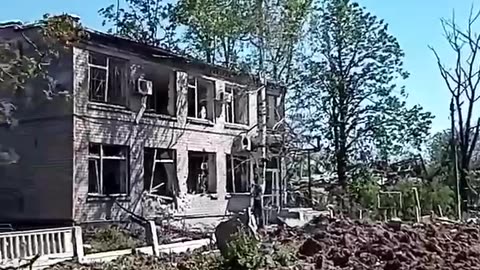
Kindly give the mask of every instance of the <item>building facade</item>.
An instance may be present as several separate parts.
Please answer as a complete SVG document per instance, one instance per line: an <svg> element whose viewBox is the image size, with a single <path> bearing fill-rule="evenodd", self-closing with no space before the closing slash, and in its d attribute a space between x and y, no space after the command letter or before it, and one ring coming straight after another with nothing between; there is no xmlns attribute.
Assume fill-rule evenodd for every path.
<svg viewBox="0 0 480 270"><path fill-rule="evenodd" d="M49 72L56 81L47 85L34 83L25 88L25 95L16 98L18 127L4 127L0 132L1 146L13 148L20 157L16 163L0 167L0 204L9 206L0 208L0 218L4 220L31 220L76 222L112 220L121 220L131 213L146 215L145 197L156 198L178 215L191 220L215 219L223 216L231 209L240 209L249 203L250 190L259 163L259 150L251 149L262 130L261 91L266 91L267 126L271 129L282 116L281 91L274 87L263 87L252 77L235 74L228 70L183 57L164 50L94 31L89 31L89 39L63 53L51 63ZM282 174L280 157L269 156L267 191L278 192L281 188L280 179ZM30 31L16 27L5 27L0 30L0 38L17 46L25 46L21 34ZM56 91L69 92L68 98L55 97L51 100L45 100L42 87L54 87Z"/></svg>

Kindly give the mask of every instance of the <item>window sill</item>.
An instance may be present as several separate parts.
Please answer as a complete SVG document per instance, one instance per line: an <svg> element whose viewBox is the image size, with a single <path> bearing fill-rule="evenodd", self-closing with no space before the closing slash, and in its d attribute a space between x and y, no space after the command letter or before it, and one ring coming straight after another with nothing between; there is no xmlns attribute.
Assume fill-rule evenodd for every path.
<svg viewBox="0 0 480 270"><path fill-rule="evenodd" d="M154 118L162 120L173 121L177 121L177 117L163 114L161 114L149 111L146 111L144 115L145 117Z"/></svg>
<svg viewBox="0 0 480 270"><path fill-rule="evenodd" d="M226 122L225 124L225 128L231 129L242 130L248 130L249 128L250 127L246 124L244 124L230 123Z"/></svg>
<svg viewBox="0 0 480 270"><path fill-rule="evenodd" d="M107 111L111 112L115 112L128 113L129 111L127 107L126 106L111 104L105 103L101 103L89 101L88 105L87 106L88 109L93 109Z"/></svg>
<svg viewBox="0 0 480 270"><path fill-rule="evenodd" d="M211 199L212 200L218 200L218 195L217 193L213 193L197 194L189 194L191 193L187 194L191 196L202 197L207 197Z"/></svg>
<svg viewBox="0 0 480 270"><path fill-rule="evenodd" d="M108 195L94 194L88 194L87 198L87 202L110 201L116 200L121 201L130 201L130 196L125 194L120 194L112 195L106 196Z"/></svg>
<svg viewBox="0 0 480 270"><path fill-rule="evenodd" d="M209 126L214 126L214 122L210 120L206 119L203 119L191 117L187 117L187 122L194 124L204 125Z"/></svg>
<svg viewBox="0 0 480 270"><path fill-rule="evenodd" d="M225 195L225 199L232 199L230 198L240 196L243 197L248 197L246 196L250 197L251 195L251 193L249 192L246 192L242 193L228 193Z"/></svg>

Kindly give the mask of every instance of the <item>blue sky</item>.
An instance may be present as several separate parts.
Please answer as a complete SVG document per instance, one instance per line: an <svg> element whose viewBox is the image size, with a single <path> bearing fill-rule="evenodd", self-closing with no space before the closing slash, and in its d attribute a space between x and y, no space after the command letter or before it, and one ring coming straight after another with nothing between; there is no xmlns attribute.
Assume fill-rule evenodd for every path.
<svg viewBox="0 0 480 270"><path fill-rule="evenodd" d="M449 127L448 111L449 101L449 94L439 74L435 59L428 46L433 46L446 61L452 61L451 53L442 35L442 29L440 23L440 17L450 17L455 9L457 19L461 24L466 22L472 2L480 9L480 0L359 0L361 5L367 7L369 11L386 21L390 26L390 31L399 41L406 54L405 61L405 67L412 74L405 83L409 97L409 104L420 104L427 110L432 112L436 117L433 126L433 132ZM0 11L0 21L14 20L33 21L39 18L45 13L57 14L64 12L73 13L81 17L83 23L89 27L102 30L102 21L97 12L101 8L115 2L115 0L16 0L12 1L3 1Z"/></svg>

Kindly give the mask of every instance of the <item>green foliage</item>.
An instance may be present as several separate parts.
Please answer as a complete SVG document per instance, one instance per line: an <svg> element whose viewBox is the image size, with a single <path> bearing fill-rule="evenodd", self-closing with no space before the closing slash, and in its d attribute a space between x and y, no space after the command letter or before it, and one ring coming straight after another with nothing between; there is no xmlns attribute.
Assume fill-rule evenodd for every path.
<svg viewBox="0 0 480 270"><path fill-rule="evenodd" d="M142 245L141 241L133 237L125 231L117 227L110 227L106 228L101 228L97 229L86 243L92 246L90 251L91 253L125 249L130 249L138 247Z"/></svg>
<svg viewBox="0 0 480 270"><path fill-rule="evenodd" d="M375 209L378 204L377 195L381 189L375 180L371 178L366 178L368 179L363 179L355 181L349 186L349 192L353 198L362 208L367 209Z"/></svg>
<svg viewBox="0 0 480 270"><path fill-rule="evenodd" d="M71 16L67 14L55 15L45 14L40 22L45 43L59 43L64 46L68 48L78 44L79 42L88 38L88 35L81 24L78 19Z"/></svg>
<svg viewBox="0 0 480 270"><path fill-rule="evenodd" d="M258 269L262 266L263 258L260 247L260 243L254 238L243 230L240 230L234 237L232 241L228 244L228 251L222 262L222 266L224 269L239 270L250 270Z"/></svg>
<svg viewBox="0 0 480 270"><path fill-rule="evenodd" d="M227 67L232 67L238 60L240 52L242 49L242 39L245 39L251 31L253 22L252 19L252 8L251 1L237 0L233 1L217 0L179 0L175 7L174 11L171 15L176 24L183 25L187 29L182 40L187 46L187 51L209 63L217 63L222 64Z"/></svg>
<svg viewBox="0 0 480 270"><path fill-rule="evenodd" d="M271 266L277 267L281 266L283 267L287 267L291 266L295 264L298 258L296 256L297 249L287 243L283 243L285 244L280 244L274 245L273 252L271 256L272 260L272 262Z"/></svg>
<svg viewBox="0 0 480 270"><path fill-rule="evenodd" d="M377 195L380 191L398 191L402 193L402 205L401 209L398 195L385 195L381 196L381 203L383 208L394 207L398 208L400 217L407 220L414 220L415 216L415 208L416 204L415 195L413 188L417 188L422 215L428 215L432 212L439 214L439 206L442 210L444 216L454 216L455 206L455 192L446 184L437 180L426 182L415 182L406 180L400 181L394 186L382 187L373 180L369 179L365 181L354 181L349 187L350 195L365 209L372 210L375 216L379 214Z"/></svg>
<svg viewBox="0 0 480 270"><path fill-rule="evenodd" d="M183 262L181 262L177 265L177 269L180 270L216 270L221 269L221 260L218 256L210 254L192 254L194 255L189 258L190 259Z"/></svg>
<svg viewBox="0 0 480 270"><path fill-rule="evenodd" d="M169 18L172 6L161 0L126 0L127 7L125 8L113 5L100 9L99 14L104 18L103 23L104 26L108 24L112 26L108 30L109 33L114 33L119 35L145 44L157 46L162 45L171 48L174 46L174 32L175 28L169 22Z"/></svg>
<svg viewBox="0 0 480 270"><path fill-rule="evenodd" d="M408 74L403 68L403 60L404 54L396 38L390 34L386 23L355 3L348 0L327 0L324 5L316 10L309 29L309 45L311 49L301 56L301 75L291 92L290 105L295 112L294 120L300 123L302 133L311 137L318 136L325 142L324 148L330 155L337 168L340 183L345 184L347 180L346 174L350 169L349 165L355 162L365 162L377 159L388 160L395 156L404 155L405 150L417 149L428 133L433 116L418 106L408 108L405 101L406 95L404 89L395 85L398 81L407 78Z"/></svg>

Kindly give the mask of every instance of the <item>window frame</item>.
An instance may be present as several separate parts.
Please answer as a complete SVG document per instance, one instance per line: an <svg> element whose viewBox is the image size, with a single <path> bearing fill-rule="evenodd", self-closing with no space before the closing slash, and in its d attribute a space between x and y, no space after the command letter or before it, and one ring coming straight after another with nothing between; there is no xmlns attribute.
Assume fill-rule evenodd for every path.
<svg viewBox="0 0 480 270"><path fill-rule="evenodd" d="M90 166L90 160L95 160L96 165L99 168L95 168L96 176L96 183L98 191L96 192L91 192L89 189L87 192L89 196L102 197L109 197L130 196L130 180L129 147L124 145L109 144L97 143L89 142L88 162L88 166ZM117 160L124 161L125 165L125 179L126 183L124 183L126 188L125 193L104 194L104 187L103 170L104 164L103 160ZM115 156L104 156L104 146L110 146L121 147L123 152L125 150L125 157ZM99 147L99 151L98 155L90 153L90 148L95 145ZM88 183L90 186L90 167L88 167Z"/></svg>
<svg viewBox="0 0 480 270"><path fill-rule="evenodd" d="M187 78L187 117L196 121L205 121L211 123L215 123L215 96L216 92L215 81L201 76L189 75L188 73ZM212 88L211 99L207 101L208 107L210 107L212 119L208 119L208 110L207 113L207 118L204 119L199 117L198 116L200 112L199 103L199 93L198 95L199 87L199 80L203 80L210 84L211 84ZM189 101L188 99L189 95L189 91L193 89L194 91L195 111L194 116L190 116L190 112L188 111L189 105ZM195 84L194 85L190 84L190 80L194 80ZM208 95L208 88L207 87L207 97Z"/></svg>
<svg viewBox="0 0 480 270"><path fill-rule="evenodd" d="M226 172L228 173L228 170L230 170L230 174L232 183L231 183L233 191L232 192L228 191L228 174L227 175L225 188L227 194L249 194L250 192L250 187L252 182L251 175L252 170L251 165L251 163L248 157L229 154L226 154L226 159L227 167ZM246 162L247 170L247 190L243 192L236 192L236 188L235 181L236 183L235 170L235 158L243 158L242 163ZM230 159L230 163L228 163L229 158Z"/></svg>
<svg viewBox="0 0 480 270"><path fill-rule="evenodd" d="M237 92L240 92L247 91L247 89L232 84L226 83L225 86L225 93L230 93L232 96L231 102L227 103L224 105L225 111L225 122L230 125L235 125L248 126L250 123L250 107L249 105L250 101L250 97L249 92L245 93L246 99L246 123L243 123L237 122L235 111L235 101L237 97L238 99L237 95L241 95ZM232 119L228 119L228 106L226 105L230 105L230 112L232 116ZM230 89L231 92L230 92L226 89Z"/></svg>
<svg viewBox="0 0 480 270"><path fill-rule="evenodd" d="M187 186L187 194L194 195L200 195L198 194L208 195L217 194L218 192L217 156L217 152L207 152L201 151L189 150L187 154L188 158L188 163ZM208 168L207 173L208 171L206 182L207 188L202 194L197 188L199 183L195 180L193 180L195 183L195 187L193 187L193 190L190 190L192 182L191 178L193 173L190 169L191 169L191 158L201 158L205 161L202 162L208 162ZM210 166L210 163L215 166Z"/></svg>
<svg viewBox="0 0 480 270"><path fill-rule="evenodd" d="M145 154L145 150L153 150L153 160L152 164L150 180L150 184L148 192L156 195L153 185L153 181L155 174L155 167L157 163L166 164L173 164L175 179L177 176L177 153L176 149L166 148L148 147L144 147L144 152ZM161 158L157 158L157 153L159 152L167 152L171 154L171 158L167 159ZM144 174L144 184L146 184L145 179L145 171ZM166 184L169 185L168 181L169 179L168 178ZM145 167L145 158L144 160L144 169ZM144 185L144 189L145 191L145 187ZM160 196L164 196L166 195L162 195ZM169 188L168 186L167 189Z"/></svg>
<svg viewBox="0 0 480 270"><path fill-rule="evenodd" d="M153 81L153 94L147 97L147 102L146 113L175 118L177 115L177 100L178 96L177 89L177 73L173 70L168 69L164 68L167 73L169 83L167 89L167 94L170 95L170 91L173 94L172 99L172 112L170 113L168 112L168 108L171 104L167 104L166 112L168 113L163 113L158 111L157 96L158 94L155 87L155 80L152 79L153 74L147 74L150 76L145 76L145 79Z"/></svg>
<svg viewBox="0 0 480 270"><path fill-rule="evenodd" d="M128 87L128 80L126 75L129 61L126 59L110 55L92 50L88 50L87 63L88 73L87 77L88 83L88 100L89 102L105 104L116 106L127 106L127 95L126 90ZM121 86L120 92L122 101L118 104L109 100L109 89L110 69L110 65L111 59L114 59L123 62L124 71L122 75ZM92 92L91 86L92 72L92 68L102 70L106 72L105 79L105 90L103 94L103 100L95 99L94 100L91 94ZM95 55L105 57L106 61L105 66L100 65L91 63L91 57Z"/></svg>
<svg viewBox="0 0 480 270"><path fill-rule="evenodd" d="M266 125L268 130L272 130L273 128L282 118L278 110L280 106L281 102L278 100L282 97L280 93L270 92L267 91L266 99L267 111L267 121ZM272 111L274 115L270 115L270 109L273 105ZM272 105L269 101L271 97L273 99L273 103ZM270 124L273 123L273 125Z"/></svg>

